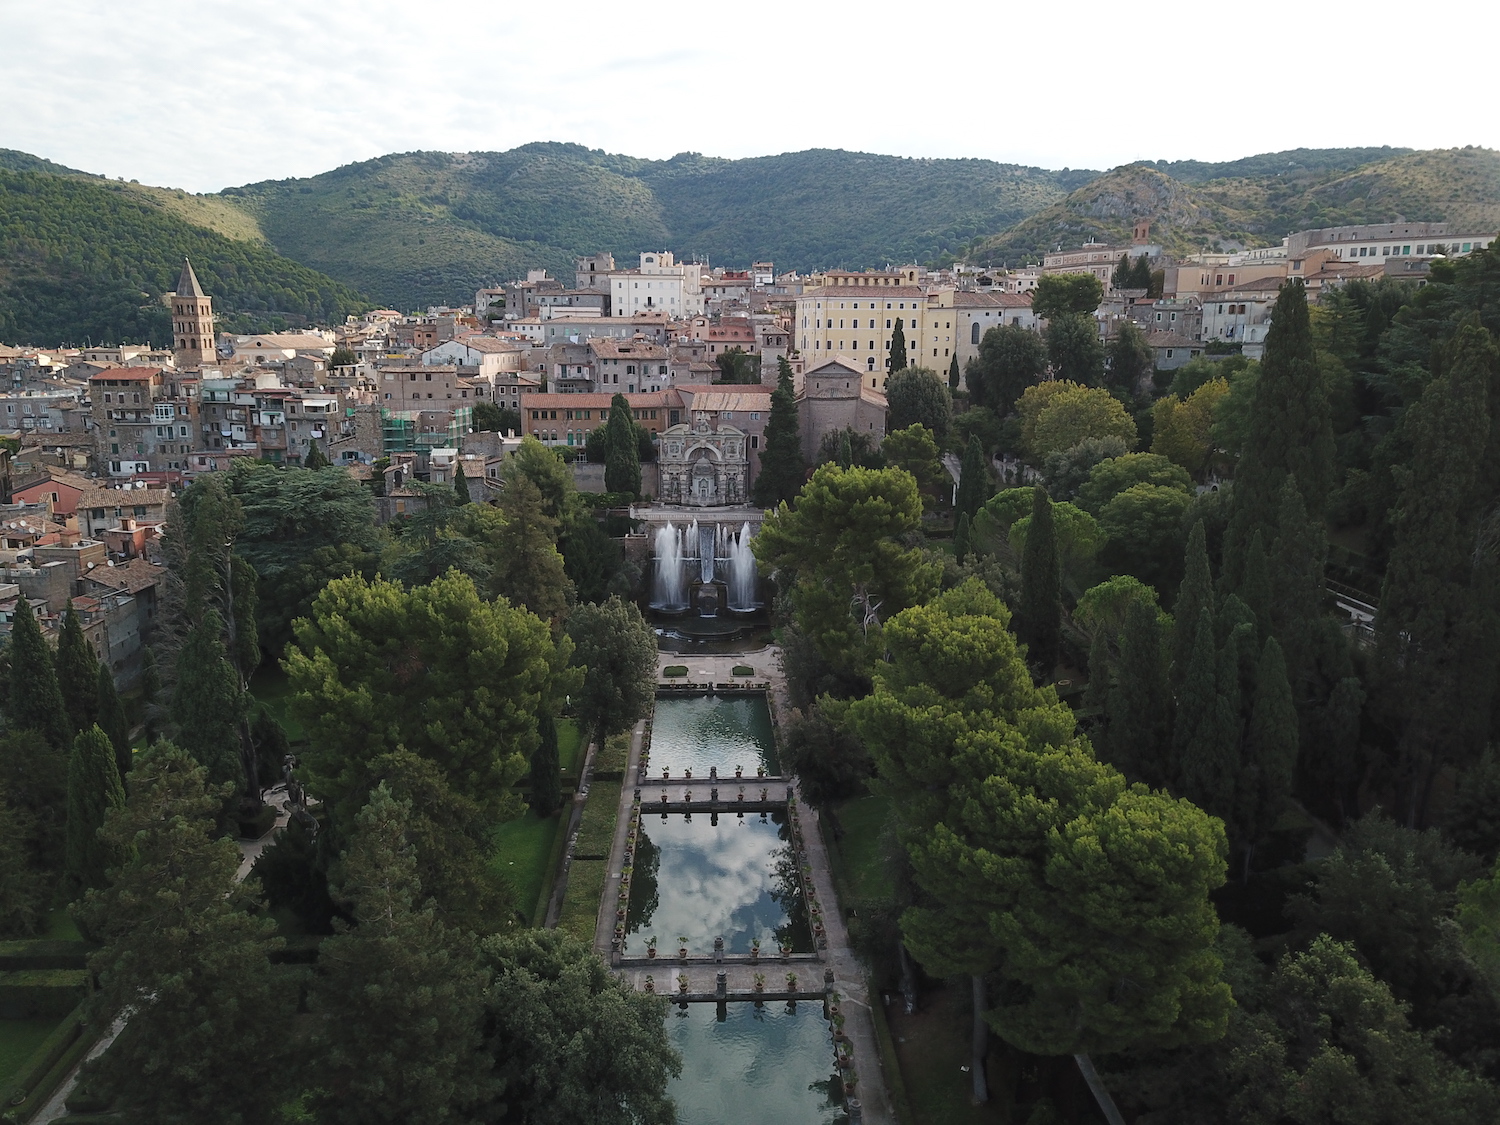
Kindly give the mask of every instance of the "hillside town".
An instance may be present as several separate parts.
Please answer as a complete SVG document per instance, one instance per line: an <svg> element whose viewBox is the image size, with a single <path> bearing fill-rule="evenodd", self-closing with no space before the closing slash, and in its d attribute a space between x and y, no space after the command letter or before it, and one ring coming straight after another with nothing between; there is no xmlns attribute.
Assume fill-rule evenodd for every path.
<svg viewBox="0 0 1500 1125"><path fill-rule="evenodd" d="M199 475L226 469L237 457L300 465L311 455L342 466L375 489L382 520L412 513L424 502L410 482L445 483L461 474L484 497L499 491L503 460L528 436L563 452L582 491L604 491L604 466L587 455L588 436L605 425L613 395L622 395L655 444L655 456L641 465L643 494L694 509L744 503L760 470L772 393L783 361L792 373L803 454L810 461L828 434L853 429L878 446L885 432L892 343L901 344L910 364L942 373L966 370L991 327L1047 328L1032 309L1032 294L1043 275L1088 274L1100 281L1104 297L1093 314L1100 340L1112 340L1127 321L1142 333L1160 374L1202 356L1259 358L1281 283L1300 278L1311 300L1352 280L1400 279L1422 284L1433 262L1482 249L1493 235L1435 222L1296 231L1276 246L1176 260L1163 253L1142 221L1128 246L1059 247L1038 265L1002 270L965 265L778 274L770 261L739 269L678 261L671 251L642 251L636 265L620 265L609 252L578 258L571 280L542 271L474 294L473 304L406 314L385 308L292 334L235 335L217 331L213 302L186 261L170 303L174 336L171 350L124 343L55 349L0 345L0 402L11 445L0 478L0 631L8 630L18 598L27 598L45 631L55 633L71 598L100 657L131 683L155 613L157 547L170 497ZM475 411L497 409L501 426L476 426Z"/></svg>

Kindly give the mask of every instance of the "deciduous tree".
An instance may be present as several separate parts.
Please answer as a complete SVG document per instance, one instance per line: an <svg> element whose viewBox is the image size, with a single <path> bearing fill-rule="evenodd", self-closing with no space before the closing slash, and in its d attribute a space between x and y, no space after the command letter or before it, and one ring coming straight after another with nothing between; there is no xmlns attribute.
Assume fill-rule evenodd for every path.
<svg viewBox="0 0 1500 1125"><path fill-rule="evenodd" d="M615 596L600 605L580 605L569 615L567 630L572 642L572 663L581 671L582 682L572 706L587 731L599 739L625 731L648 713L654 699L657 662L656 637L635 604Z"/></svg>
<svg viewBox="0 0 1500 1125"><path fill-rule="evenodd" d="M924 425L940 442L947 436L952 414L952 402L950 392L934 372L926 368L912 367L893 373L887 381L885 391L889 407L889 431L901 430L916 424Z"/></svg>
<svg viewBox="0 0 1500 1125"><path fill-rule="evenodd" d="M1032 296L1032 309L1038 317L1049 320L1069 314L1078 315L1093 314L1103 298L1103 285L1096 277L1087 273L1071 274L1049 274L1040 278Z"/></svg>
<svg viewBox="0 0 1500 1125"><path fill-rule="evenodd" d="M1098 387L1104 380L1106 355L1104 345L1099 338L1097 325L1091 315L1070 313L1058 315L1051 319L1044 334L1050 366L1054 378L1074 381L1089 387Z"/></svg>
<svg viewBox="0 0 1500 1125"><path fill-rule="evenodd" d="M1041 334L1017 325L993 327L982 336L978 356L968 364L965 376L972 403L976 406L983 406L1001 415L1008 413L1028 387L1038 384L1047 372L1047 352Z"/></svg>
<svg viewBox="0 0 1500 1125"><path fill-rule="evenodd" d="M1136 395L1149 386L1150 378L1155 368L1155 353L1148 343L1144 334L1134 321L1127 319L1121 322L1118 332L1107 348L1107 378L1109 385L1127 395Z"/></svg>

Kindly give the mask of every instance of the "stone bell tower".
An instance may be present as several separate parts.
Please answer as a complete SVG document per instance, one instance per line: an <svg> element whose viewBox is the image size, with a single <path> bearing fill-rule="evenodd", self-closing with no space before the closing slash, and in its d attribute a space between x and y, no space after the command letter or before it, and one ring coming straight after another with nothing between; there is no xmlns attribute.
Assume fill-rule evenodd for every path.
<svg viewBox="0 0 1500 1125"><path fill-rule="evenodd" d="M174 342L174 362L178 370L196 369L217 361L211 299L203 291L189 261L185 259L176 292L171 299Z"/></svg>

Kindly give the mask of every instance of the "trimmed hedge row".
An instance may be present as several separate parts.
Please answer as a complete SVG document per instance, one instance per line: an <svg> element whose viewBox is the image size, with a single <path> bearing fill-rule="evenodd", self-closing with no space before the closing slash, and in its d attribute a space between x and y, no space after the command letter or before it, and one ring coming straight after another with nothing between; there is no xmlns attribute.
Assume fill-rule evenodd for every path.
<svg viewBox="0 0 1500 1125"><path fill-rule="evenodd" d="M35 939L0 942L0 972L23 970L58 969L84 969L89 955L95 947L83 942L72 940Z"/></svg>
<svg viewBox="0 0 1500 1125"><path fill-rule="evenodd" d="M78 1005L87 993L89 976L84 969L26 969L0 972L0 1019L28 1019L64 1016Z"/></svg>
<svg viewBox="0 0 1500 1125"><path fill-rule="evenodd" d="M76 1064L92 1045L95 1037L84 1034L86 1028L82 1004L77 1004L21 1067L8 1085L0 1086L0 1121L9 1124L26 1120L38 1109L38 1103L49 1097L64 1075Z"/></svg>

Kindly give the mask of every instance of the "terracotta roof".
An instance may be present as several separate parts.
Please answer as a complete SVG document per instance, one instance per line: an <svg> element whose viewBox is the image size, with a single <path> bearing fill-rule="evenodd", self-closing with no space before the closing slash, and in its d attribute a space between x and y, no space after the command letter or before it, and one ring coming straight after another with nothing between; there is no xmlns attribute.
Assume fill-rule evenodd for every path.
<svg viewBox="0 0 1500 1125"><path fill-rule="evenodd" d="M99 566L88 572L87 578L95 582L134 594L155 586L160 580L166 569L141 558L136 558L112 567Z"/></svg>
<svg viewBox="0 0 1500 1125"><path fill-rule="evenodd" d="M734 411L738 410L763 411L769 409L771 394L767 391L725 391L720 387L713 390L694 394L690 408L694 411Z"/></svg>
<svg viewBox="0 0 1500 1125"><path fill-rule="evenodd" d="M1031 293L1017 294L1001 292L978 293L974 292L956 292L953 297L953 308L1030 308L1032 304Z"/></svg>
<svg viewBox="0 0 1500 1125"><path fill-rule="evenodd" d="M160 373L160 367L129 366L127 367L117 367L110 370L91 375L88 381L148 381Z"/></svg>
<svg viewBox="0 0 1500 1125"><path fill-rule="evenodd" d="M1203 342L1191 340L1179 334L1167 332L1154 332L1147 335L1146 340L1148 346L1155 348L1195 348L1201 350L1204 346Z"/></svg>
<svg viewBox="0 0 1500 1125"><path fill-rule="evenodd" d="M169 489L112 489L93 487L79 495L77 507L81 508L142 506L165 505L172 497Z"/></svg>

